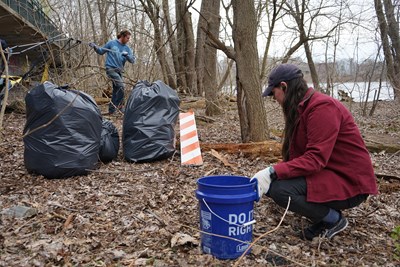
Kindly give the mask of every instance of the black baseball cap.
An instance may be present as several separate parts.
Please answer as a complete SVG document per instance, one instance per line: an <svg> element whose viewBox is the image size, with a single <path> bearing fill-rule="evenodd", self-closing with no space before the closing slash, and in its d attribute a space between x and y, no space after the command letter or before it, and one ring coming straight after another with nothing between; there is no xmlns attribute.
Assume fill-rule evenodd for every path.
<svg viewBox="0 0 400 267"><path fill-rule="evenodd" d="M268 82L268 86L261 96L265 97L268 96L272 96L272 89L277 86L283 81L288 81L292 80L296 78L303 77L303 74L301 70L295 65L291 64L281 64L275 68L270 72Z"/></svg>

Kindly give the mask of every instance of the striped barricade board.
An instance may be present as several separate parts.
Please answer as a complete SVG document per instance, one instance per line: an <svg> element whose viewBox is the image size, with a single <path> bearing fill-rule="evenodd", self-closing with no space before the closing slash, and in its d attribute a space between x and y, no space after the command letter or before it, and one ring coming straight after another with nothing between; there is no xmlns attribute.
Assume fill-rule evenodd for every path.
<svg viewBox="0 0 400 267"><path fill-rule="evenodd" d="M203 163L197 131L195 120L194 112L191 110L185 113L180 113L179 117L180 121L180 137L181 159L181 165L202 165Z"/></svg>

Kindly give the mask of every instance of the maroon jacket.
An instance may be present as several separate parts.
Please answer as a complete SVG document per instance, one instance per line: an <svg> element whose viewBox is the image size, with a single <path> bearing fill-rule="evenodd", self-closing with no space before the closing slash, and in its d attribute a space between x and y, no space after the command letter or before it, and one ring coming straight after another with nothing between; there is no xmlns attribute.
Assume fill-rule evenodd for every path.
<svg viewBox="0 0 400 267"><path fill-rule="evenodd" d="M289 161L278 163L274 168L279 179L288 179L305 175L307 184L307 202L326 202L336 200L344 200L359 194L377 194L376 180L370 157L358 128L351 114L346 107L337 100L314 90L310 88L298 108L299 112L299 120L295 128L293 137L290 143Z"/></svg>

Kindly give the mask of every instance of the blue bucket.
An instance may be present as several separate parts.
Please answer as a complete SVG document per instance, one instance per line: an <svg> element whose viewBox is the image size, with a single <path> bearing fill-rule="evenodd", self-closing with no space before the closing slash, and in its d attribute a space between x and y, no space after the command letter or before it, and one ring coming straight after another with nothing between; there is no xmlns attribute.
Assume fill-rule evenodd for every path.
<svg viewBox="0 0 400 267"><path fill-rule="evenodd" d="M250 178L239 176L208 176L197 179L198 188L196 191L196 196L199 201L201 237L201 246L204 253L210 254L220 259L234 259L240 257L249 246L252 241L252 233L254 220L253 217L253 205L255 200L258 200L257 188L256 181L250 183ZM214 236L219 235L224 237Z"/></svg>

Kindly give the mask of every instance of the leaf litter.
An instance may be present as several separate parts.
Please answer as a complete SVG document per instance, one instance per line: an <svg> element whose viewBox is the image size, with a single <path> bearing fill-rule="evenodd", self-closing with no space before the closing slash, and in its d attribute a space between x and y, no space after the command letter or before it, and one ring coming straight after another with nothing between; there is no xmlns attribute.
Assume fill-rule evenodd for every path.
<svg viewBox="0 0 400 267"><path fill-rule="evenodd" d="M238 263L237 260L220 260L201 252L199 226L198 203L194 193L197 187L196 180L202 176L230 174L249 176L270 164L264 158L221 152L203 153L204 164L200 166L182 167L178 151L172 158L157 162L137 164L124 161L121 150L117 160L107 164L100 164L99 168L85 176L51 180L28 173L24 167L22 133L26 116L9 112L5 118L0 149L0 204L1 212L19 205L35 209L33 216L18 218L2 213L0 219L0 266L232 266L236 264L240 266L322 266L326 265L355 266L398 266L399 262L394 259L394 241L389 237L393 228L400 225L400 184L399 153L375 152L371 155L376 172L393 178L378 177L379 195L371 197L359 207L344 212L349 219L350 227L330 241L315 239L311 242L298 239L298 232L309 223L303 218L289 211L278 230L262 238L255 244L251 253ZM379 104L373 117L361 117L361 111L354 103L351 109L365 139L400 145L400 111L394 102L384 102ZM211 123L197 122L200 141L210 143L240 143L240 133L237 112L233 106L228 106L223 114ZM253 232L255 239L277 226L285 210L281 208L266 197L255 205L254 214L256 221ZM283 130L283 122L279 107L272 101L266 101L266 107L269 111L268 123L274 134ZM122 133L122 118L112 118L114 123ZM195 115L204 115L204 110L198 108ZM279 133L274 136L279 141Z"/></svg>

